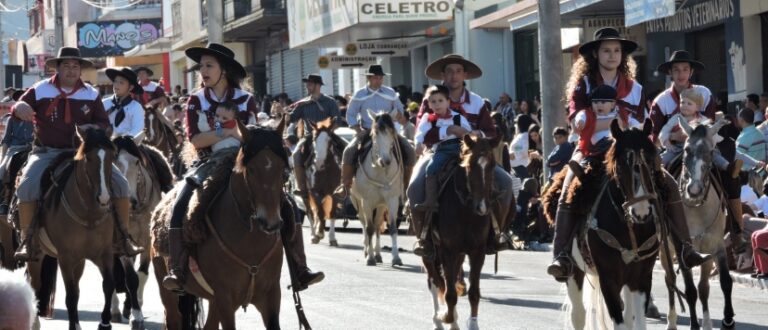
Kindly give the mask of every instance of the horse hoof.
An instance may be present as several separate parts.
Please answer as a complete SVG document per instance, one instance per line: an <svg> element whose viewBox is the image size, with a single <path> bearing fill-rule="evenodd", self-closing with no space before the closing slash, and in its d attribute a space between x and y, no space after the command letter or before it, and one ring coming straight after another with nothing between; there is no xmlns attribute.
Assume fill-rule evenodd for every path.
<svg viewBox="0 0 768 330"><path fill-rule="evenodd" d="M377 264L375 260L371 259L367 259L367 266L376 266L376 264Z"/></svg>
<svg viewBox="0 0 768 330"><path fill-rule="evenodd" d="M442 318L442 322L448 324L452 324L455 322L455 318L447 313L445 314L444 314Z"/></svg>
<svg viewBox="0 0 768 330"><path fill-rule="evenodd" d="M330 246L334 247L338 247L339 245L338 246L338 241L336 240L332 240L330 241L329 242Z"/></svg>
<svg viewBox="0 0 768 330"><path fill-rule="evenodd" d="M131 330L145 330L144 324L143 320L135 320L131 321Z"/></svg>
<svg viewBox="0 0 768 330"><path fill-rule="evenodd" d="M383 263L383 261L381 255L375 255L375 259L376 263Z"/></svg>
<svg viewBox="0 0 768 330"><path fill-rule="evenodd" d="M735 329L735 321L733 320L729 321L731 322L726 322L726 320L721 321L722 329Z"/></svg>
<svg viewBox="0 0 768 330"><path fill-rule="evenodd" d="M122 314L119 312L115 313L113 312L111 317L111 321L115 323L122 323Z"/></svg>
<svg viewBox="0 0 768 330"><path fill-rule="evenodd" d="M103 325L104 324L99 324L98 329L99 330L111 330L112 328L111 324Z"/></svg>
<svg viewBox="0 0 768 330"><path fill-rule="evenodd" d="M645 316L648 318L657 319L661 319L661 315L658 309L655 305L651 305L647 308Z"/></svg>
<svg viewBox="0 0 768 330"><path fill-rule="evenodd" d="M122 314L123 318L128 319L130 319L131 313L131 307L129 306L124 306L123 311L122 309Z"/></svg>
<svg viewBox="0 0 768 330"><path fill-rule="evenodd" d="M400 258L395 258L397 259L393 259L392 264L392 266L403 266L403 264Z"/></svg>
<svg viewBox="0 0 768 330"><path fill-rule="evenodd" d="M314 237L311 239L311 243L314 244L318 244L320 240L320 238L318 237Z"/></svg>

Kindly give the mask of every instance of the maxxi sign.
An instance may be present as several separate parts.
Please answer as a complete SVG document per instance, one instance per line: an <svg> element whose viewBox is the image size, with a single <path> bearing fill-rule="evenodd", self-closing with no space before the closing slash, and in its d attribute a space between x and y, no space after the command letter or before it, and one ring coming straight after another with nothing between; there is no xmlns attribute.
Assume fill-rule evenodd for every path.
<svg viewBox="0 0 768 330"><path fill-rule="evenodd" d="M434 20L448 20L452 19L454 6L452 0L435 0L413 1L389 0L359 0L359 22L363 23L374 22L392 22L411 21Z"/></svg>

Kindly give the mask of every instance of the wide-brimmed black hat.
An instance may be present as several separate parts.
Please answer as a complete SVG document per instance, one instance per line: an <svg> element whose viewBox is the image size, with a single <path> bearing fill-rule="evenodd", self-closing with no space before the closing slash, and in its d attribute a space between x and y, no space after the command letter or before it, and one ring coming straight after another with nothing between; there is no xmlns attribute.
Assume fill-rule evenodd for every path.
<svg viewBox="0 0 768 330"><path fill-rule="evenodd" d="M383 69L381 65L370 65L368 69L367 73L363 74L366 76L380 76L391 75L388 73L384 73Z"/></svg>
<svg viewBox="0 0 768 330"><path fill-rule="evenodd" d="M627 54L634 52L638 48L638 44L633 41L621 37L620 33L615 28L609 27L598 29L594 34L593 40L582 44L579 48L579 53L584 56L588 55L593 50L600 45L601 42L606 41L618 41L621 43L623 52Z"/></svg>
<svg viewBox="0 0 768 330"><path fill-rule="evenodd" d="M128 82L134 86L133 93L138 95L144 93L143 89L139 83L136 71L132 70L127 67L116 67L106 69L105 73L111 81L115 82L114 81L117 76L121 76L129 81Z"/></svg>
<svg viewBox="0 0 768 330"><path fill-rule="evenodd" d="M684 50L675 50L668 61L661 64L657 67L657 72L664 74L668 74L671 68L674 63L689 63L692 69L699 70L705 70L705 65L701 62L695 60L689 52Z"/></svg>
<svg viewBox="0 0 768 330"><path fill-rule="evenodd" d="M51 67L57 66L60 61L67 60L79 60L81 68L87 68L92 66L94 64L92 62L81 57L79 48L69 47L61 47L58 52L57 57L48 59L46 61L46 66Z"/></svg>
<svg viewBox="0 0 768 330"><path fill-rule="evenodd" d="M17 102L26 91L25 89L17 89L19 90L15 90L11 97L12 100Z"/></svg>
<svg viewBox="0 0 768 330"><path fill-rule="evenodd" d="M614 88L609 85L602 84L592 90L589 96L590 102L601 101L615 101L617 96L617 92Z"/></svg>
<svg viewBox="0 0 768 330"><path fill-rule="evenodd" d="M308 74L304 79L303 77L302 82L312 82L317 84L324 85L322 77L318 74Z"/></svg>
<svg viewBox="0 0 768 330"><path fill-rule="evenodd" d="M429 64L425 71L426 76L432 79L438 80L442 80L442 73L445 67L450 64L460 64L463 66L466 73L466 79L474 79L482 76L482 71L478 65L458 54L448 54L439 59L436 60Z"/></svg>
<svg viewBox="0 0 768 330"><path fill-rule="evenodd" d="M13 90L15 91L16 89L14 87L10 86L11 87L6 87L4 90L5 94L6 93Z"/></svg>
<svg viewBox="0 0 768 330"><path fill-rule="evenodd" d="M203 55L207 55L215 57L220 63L224 67L229 70L234 70L234 73L240 78L245 78L246 74L245 68L235 58L234 52L226 46L216 43L210 43L205 47L192 47L185 50L186 56L198 63Z"/></svg>
<svg viewBox="0 0 768 330"><path fill-rule="evenodd" d="M152 70L145 66L142 66L135 69L134 72L138 75L139 72L144 71L146 72L149 77L153 76L154 74Z"/></svg>

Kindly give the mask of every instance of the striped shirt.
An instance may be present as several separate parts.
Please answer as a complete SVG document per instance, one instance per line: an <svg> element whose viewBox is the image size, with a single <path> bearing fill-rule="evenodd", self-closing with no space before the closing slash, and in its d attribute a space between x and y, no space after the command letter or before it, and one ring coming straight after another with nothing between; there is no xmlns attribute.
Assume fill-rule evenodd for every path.
<svg viewBox="0 0 768 330"><path fill-rule="evenodd" d="M754 125L749 125L751 126L744 127L738 137L736 142L737 146L736 154L745 154L758 161L766 161L766 141L761 133L756 129ZM742 168L743 171L748 171L752 167L745 162Z"/></svg>
<svg viewBox="0 0 768 330"><path fill-rule="evenodd" d="M366 129L370 129L373 121L368 115L367 110L371 110L375 113L389 112L395 108L402 115L404 108L398 97L396 92L391 88L387 86L380 86L382 87L375 91L367 87L362 88L356 92L350 101L347 111L346 117L348 125L352 127L359 125Z"/></svg>
<svg viewBox="0 0 768 330"><path fill-rule="evenodd" d="M290 122L293 123L302 120L305 124L305 135L311 132L311 124L314 125L331 117L331 123L334 123L340 115L340 112L334 99L322 93L317 100L312 100L309 98L305 98L293 104L294 109L290 114Z"/></svg>

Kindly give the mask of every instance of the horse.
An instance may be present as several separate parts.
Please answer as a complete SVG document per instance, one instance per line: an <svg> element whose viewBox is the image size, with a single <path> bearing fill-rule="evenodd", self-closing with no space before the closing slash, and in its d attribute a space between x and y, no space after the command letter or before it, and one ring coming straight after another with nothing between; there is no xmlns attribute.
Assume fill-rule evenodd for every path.
<svg viewBox="0 0 768 330"><path fill-rule="evenodd" d="M105 300L98 329L111 329L111 297L114 290L113 271L113 233L115 222L111 202L111 177L116 148L109 138L109 133L96 128L82 129L76 126L76 133L82 142L76 151L64 152L54 160L43 175L42 184L44 195L42 205L35 220L39 223L38 238L45 257L38 261L29 261L27 265L33 288L38 292L46 285L51 257L57 258L66 291L66 304L70 329L80 329L78 312L79 288L78 284L83 272L86 259L94 263L98 268L102 277L102 288ZM42 306L52 301L51 296L37 296ZM42 290L50 295L54 290Z"/></svg>
<svg viewBox="0 0 768 330"><path fill-rule="evenodd" d="M16 261L13 255L20 242L17 234L14 230L13 224L8 221L9 217L2 217L0 220L0 266L6 269L13 270L23 266L23 263ZM15 185L19 172L23 167L31 150L31 146L28 146L21 150L16 150L7 165L7 169L5 173L7 178L0 178L5 182L2 197L8 206L13 205L13 196L15 196ZM10 153L15 149L10 149L6 152Z"/></svg>
<svg viewBox="0 0 768 330"><path fill-rule="evenodd" d="M657 156L655 147L648 137L652 132L652 124L649 120L644 123L642 130L635 128L623 130L615 119L610 127L614 141L605 157L604 166L590 162L591 171L586 175L580 166L572 161L569 165L576 176L569 190L560 192L568 195L567 202L577 205L586 205L583 223L572 241L572 252L575 263L574 274L566 283L572 327L577 329L593 329L614 328L621 329L632 328L645 330L645 307L650 296L653 268L661 242L658 235L662 233L657 194L657 179L654 175L654 162ZM565 169L545 193L544 201L548 219L553 223L555 209L551 206L559 199L551 197L558 194ZM585 302L590 311L595 311L588 314L585 308Z"/></svg>
<svg viewBox="0 0 768 330"><path fill-rule="evenodd" d="M282 133L286 122L282 120L275 130L243 125L238 122L238 128L244 141L237 154L232 167L222 166L205 182L203 191L197 191L196 207L204 207L199 219L193 218L185 221L185 240L193 231L204 237L190 249L189 275L183 287L187 294L180 297L160 286L160 293L166 312L166 326L170 329L195 327L196 317L190 307L198 306L198 296L207 299L210 303L205 329L218 329L219 321L224 329L235 329L235 309L253 304L261 314L266 329L279 329L280 293L280 275L283 260L281 234L282 218L280 212L283 185L288 167L287 153L282 144ZM163 230L168 225L177 189L165 195L153 214L153 263L157 280L161 282L168 269L165 261L161 255Z"/></svg>
<svg viewBox="0 0 768 330"><path fill-rule="evenodd" d="M434 258L421 258L428 275L427 283L432 295L434 308L433 321L436 329L443 329L443 323L450 324L451 329L458 329L456 307L458 295L457 290L457 282L462 276L462 267L465 257L469 257L470 267L468 296L471 307L471 315L467 322L469 329L478 329L477 319L480 296L480 274L485 260L488 238L496 220L501 221L498 225L504 229L515 212L507 207L496 208L496 213L492 205L500 201L492 201L491 192L494 179L495 159L489 141L469 134L463 137L460 164L453 169L438 198L439 207L435 215L439 221L433 221L431 233L435 246ZM441 318L438 316L441 300L447 304L447 311Z"/></svg>
<svg viewBox="0 0 768 330"><path fill-rule="evenodd" d="M359 215L364 231L364 253L367 258L367 266L374 266L381 261L380 230L385 218L390 227L390 234L392 241L392 266L403 266L398 254L397 235L397 221L398 207L404 191L402 178L403 174L402 153L400 149L392 117L397 112L376 114L369 109L367 114L373 120L374 124L369 134L371 143L370 149L359 164L354 181L350 189L351 200ZM329 235L330 241L335 241L333 228ZM376 234L374 246L373 238Z"/></svg>
<svg viewBox="0 0 768 330"><path fill-rule="evenodd" d="M169 185L172 178L171 169L160 151L150 146L140 145L131 136L120 136L112 139L117 149L115 164L128 181L131 193L132 207L130 235L135 239L138 245L144 247L144 252L140 253L138 274L134 268L134 257L120 257L115 264L115 279L118 289L125 289L127 296L121 313L116 292L113 296L112 313L115 320L121 320L121 316L130 319L131 327L143 329L143 316L141 312L143 292L148 276L148 271L150 260L150 225L151 213L160 202L163 191L162 186Z"/></svg>
<svg viewBox="0 0 768 330"><path fill-rule="evenodd" d="M311 124L313 134L307 136L307 140L304 144L303 157L307 173L308 199L304 205L309 205L311 212L308 212L311 222L312 244L317 244L325 237L325 221L330 219L329 240L330 246L339 246L335 236L335 220L332 216L333 206L333 194L341 181L341 171L340 162L346 143L333 133L331 121L327 120L316 124Z"/></svg>
<svg viewBox="0 0 768 330"><path fill-rule="evenodd" d="M143 144L155 147L163 154L171 165L175 176L180 177L186 171L181 156L181 152L183 144L180 142L176 132L172 125L164 116L161 110L153 107L145 108L143 139Z"/></svg>
<svg viewBox="0 0 768 330"><path fill-rule="evenodd" d="M720 285L724 295L725 306L722 328L732 330L735 326L731 296L732 280L729 271L723 233L726 229L725 198L722 192L712 186L712 181L718 179L711 170L713 155L715 148L714 136L727 121L720 121L710 126L702 124L692 128L685 120L681 120L680 125L688 137L684 147L682 168L678 181L683 201L685 214L693 245L696 251L716 256ZM709 261L701 266L701 273L698 286L698 292L703 308L703 317L702 324L705 329L713 329L708 306L709 280L714 261ZM686 289L685 295L690 311L691 329L700 329L696 312L697 292L691 269L681 269ZM675 288L668 284L669 298L668 329L676 329L677 313L675 307ZM670 265L672 256L662 253L662 265L666 268ZM664 269L670 274L672 269ZM668 283L674 283L668 279Z"/></svg>

